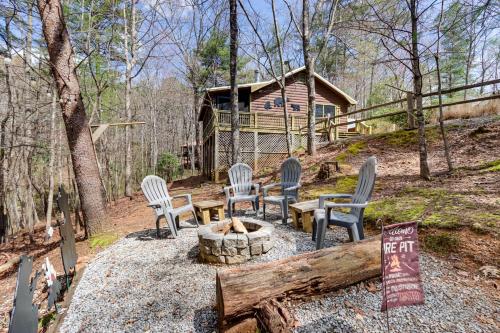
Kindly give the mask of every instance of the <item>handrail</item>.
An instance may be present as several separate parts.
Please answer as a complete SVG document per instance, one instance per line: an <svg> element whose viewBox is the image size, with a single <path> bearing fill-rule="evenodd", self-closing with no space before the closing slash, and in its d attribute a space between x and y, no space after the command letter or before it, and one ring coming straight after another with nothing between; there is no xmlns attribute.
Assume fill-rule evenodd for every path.
<svg viewBox="0 0 500 333"><path fill-rule="evenodd" d="M483 86L500 83L500 79L495 79L487 81L472 84L446 89L441 91L441 94L446 94L459 91L466 90ZM364 112L378 108L386 106L403 102L404 102L408 99L405 98L380 104L357 110L339 115L334 116L333 118L338 118L349 115L356 114ZM422 94L422 97L428 97L438 95L440 91L431 92Z"/></svg>
<svg viewBox="0 0 500 333"><path fill-rule="evenodd" d="M366 121L376 119L407 113L407 109L402 111L399 111L375 116L368 118L355 120L337 124L333 125L333 127L337 127ZM470 103L488 100L500 98L500 95L491 95L474 99L470 99L461 101L446 103L441 104L443 107L462 104ZM425 110L431 109L439 107L439 104L433 104L435 105L426 106L421 109Z"/></svg>

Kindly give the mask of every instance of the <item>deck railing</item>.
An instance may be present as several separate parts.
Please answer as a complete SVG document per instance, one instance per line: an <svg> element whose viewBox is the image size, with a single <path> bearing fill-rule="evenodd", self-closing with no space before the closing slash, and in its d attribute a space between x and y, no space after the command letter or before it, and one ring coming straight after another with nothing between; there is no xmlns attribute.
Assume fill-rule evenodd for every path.
<svg viewBox="0 0 500 333"><path fill-rule="evenodd" d="M277 130L285 130L285 121L282 113L274 112L257 112L251 113L239 113L240 127L247 128ZM298 131L299 128L307 124L307 115L289 114L288 123L291 131ZM227 111L214 110L216 117L218 120L218 126L223 127L231 127L231 113Z"/></svg>

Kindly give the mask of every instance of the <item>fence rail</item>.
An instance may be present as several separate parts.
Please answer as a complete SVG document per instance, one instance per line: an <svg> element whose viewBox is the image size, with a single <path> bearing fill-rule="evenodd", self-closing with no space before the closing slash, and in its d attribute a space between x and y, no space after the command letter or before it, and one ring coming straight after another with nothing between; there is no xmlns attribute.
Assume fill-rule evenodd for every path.
<svg viewBox="0 0 500 333"><path fill-rule="evenodd" d="M317 121L315 125L324 124L323 128L328 128L328 132L336 131L337 127L355 124L361 124L366 121L388 117L407 113L409 125L414 119L414 114L415 109L414 102L414 98L412 93L408 93L407 98L392 101L345 113L333 117L329 119L322 119ZM353 120L340 123L335 123L334 120L338 118L361 113L372 110L378 109L398 103L406 103L406 110L401 110L379 115L372 116L367 118ZM500 83L500 79L491 80L447 89L441 91L442 96L443 95L451 93ZM500 98L500 94L494 94L493 94L476 98L459 101L444 103L441 105L444 107L490 100ZM435 96L439 94L438 90L431 92L422 94L422 98ZM425 105L422 109L427 110L437 108L440 106L439 104ZM305 126L298 130L302 130L306 128Z"/></svg>

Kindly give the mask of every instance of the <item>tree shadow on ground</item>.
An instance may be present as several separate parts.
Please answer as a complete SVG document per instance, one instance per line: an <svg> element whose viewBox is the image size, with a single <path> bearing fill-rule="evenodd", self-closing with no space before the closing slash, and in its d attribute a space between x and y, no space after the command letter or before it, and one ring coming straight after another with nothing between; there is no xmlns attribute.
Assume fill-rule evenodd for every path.
<svg viewBox="0 0 500 333"><path fill-rule="evenodd" d="M217 312L213 306L206 306L202 308L195 310L194 318L193 321L193 325L196 333L209 333L217 331L216 329L217 325Z"/></svg>
<svg viewBox="0 0 500 333"><path fill-rule="evenodd" d="M200 260L198 260L199 250L199 245L195 245L188 251L187 255L187 259L191 261L192 263L196 263Z"/></svg>
<svg viewBox="0 0 500 333"><path fill-rule="evenodd" d="M311 332L320 333L345 333L356 332L358 331L354 328L347 322L343 320L336 315L331 315L329 316L325 316L305 325L296 328L295 332L300 333L307 333Z"/></svg>
<svg viewBox="0 0 500 333"><path fill-rule="evenodd" d="M160 228L160 238L158 238L156 233L156 229L147 229L135 232L129 234L124 238L135 238L136 240L147 241L162 239L168 239L172 238L172 233L170 229L166 228Z"/></svg>

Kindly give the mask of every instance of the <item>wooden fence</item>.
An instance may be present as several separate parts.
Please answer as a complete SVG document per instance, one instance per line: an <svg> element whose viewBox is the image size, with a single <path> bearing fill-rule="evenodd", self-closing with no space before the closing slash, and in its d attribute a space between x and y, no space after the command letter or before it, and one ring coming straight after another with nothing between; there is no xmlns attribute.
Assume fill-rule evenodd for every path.
<svg viewBox="0 0 500 333"><path fill-rule="evenodd" d="M415 128L415 98L411 92L407 92L406 98L401 99L388 102L353 111L325 119L318 120L316 123L317 127L324 128L328 135L330 142L338 138L338 127L352 124L356 124L359 129L365 130L365 126L361 126L357 124L363 125L365 121L389 117L403 114L407 114L407 121L410 128ZM335 119L342 117L364 113L385 107L390 106L396 104L406 104L406 109L367 117L360 117L360 119L351 120L346 122L339 123L335 123ZM500 79L493 80L466 85L442 90L441 93L443 95L461 91L500 83ZM490 100L500 98L500 94L493 93L491 95L458 101L443 103L443 107ZM428 110L438 108L440 104L431 104L423 107L422 110ZM423 98L436 96L440 93L437 91L422 94ZM308 127L305 126L300 129L302 131ZM363 134L369 134L367 133L360 132Z"/></svg>

